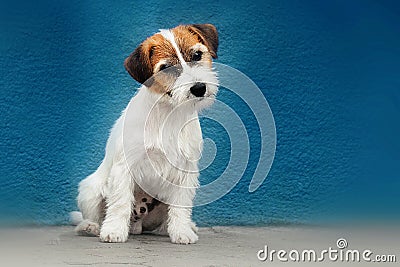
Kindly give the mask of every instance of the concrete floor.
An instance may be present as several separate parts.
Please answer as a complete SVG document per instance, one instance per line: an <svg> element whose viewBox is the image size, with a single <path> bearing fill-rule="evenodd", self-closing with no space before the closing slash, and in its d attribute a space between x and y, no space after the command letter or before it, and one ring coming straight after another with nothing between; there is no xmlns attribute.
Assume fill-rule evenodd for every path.
<svg viewBox="0 0 400 267"><path fill-rule="evenodd" d="M372 229L330 229L295 227L223 227L201 228L199 232L199 243L191 245L177 245L170 243L168 237L149 235L131 236L127 243L118 244L100 243L98 238L77 236L73 233L73 227L67 226L55 227L0 229L0 257L2 262L1 266L167 266L288 266L307 266L316 264L308 262L281 262L275 254L272 263L269 258L265 261L260 261L256 253L267 245L269 250L285 250L289 253L293 248L301 252L305 249L315 249L318 253L324 249L338 249L336 242L340 238L345 238L347 242L347 249L357 249L361 251L369 248L373 253L371 258L378 254L385 254L395 255L397 262L400 261L400 228L395 227L384 229L380 228ZM358 263L339 261L333 262L326 256L323 265L342 266L366 266L365 260ZM380 263L381 266L396 266L396 263ZM375 264L367 263L372 266Z"/></svg>

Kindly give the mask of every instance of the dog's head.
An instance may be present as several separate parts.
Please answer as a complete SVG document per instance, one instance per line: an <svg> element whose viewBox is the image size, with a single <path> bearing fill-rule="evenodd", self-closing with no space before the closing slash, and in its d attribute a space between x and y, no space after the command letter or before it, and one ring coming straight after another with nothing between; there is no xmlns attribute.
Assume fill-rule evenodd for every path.
<svg viewBox="0 0 400 267"><path fill-rule="evenodd" d="M218 34L215 26L208 24L194 24L192 25L181 25L169 30L163 30L143 41L125 61L125 67L129 73L134 79L143 84L151 91L160 95L162 101L174 105L178 105L188 102L193 103L197 109L207 106L212 103L215 98L218 86L218 82L216 74L212 69L212 58L217 58L218 38Z"/></svg>

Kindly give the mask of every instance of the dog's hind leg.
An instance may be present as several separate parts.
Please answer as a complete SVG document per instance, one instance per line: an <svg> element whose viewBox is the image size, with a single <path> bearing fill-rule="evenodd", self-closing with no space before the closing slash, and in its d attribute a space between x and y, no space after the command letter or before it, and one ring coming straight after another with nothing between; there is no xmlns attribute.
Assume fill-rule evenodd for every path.
<svg viewBox="0 0 400 267"><path fill-rule="evenodd" d="M136 220L131 222L130 230L129 232L134 235L137 235L142 234L143 229L142 226L142 221L140 220Z"/></svg>
<svg viewBox="0 0 400 267"><path fill-rule="evenodd" d="M78 235L91 236L99 236L100 231L100 227L98 223L93 222L89 220L84 220L76 226L75 231Z"/></svg>
<svg viewBox="0 0 400 267"><path fill-rule="evenodd" d="M100 231L100 226L104 217L105 210L105 203L104 198L102 192L104 184L106 179L107 171L103 169L106 167L102 164L96 172L89 176L85 179L79 184L79 193L77 199L79 209L82 213L83 221L79 223L75 230L79 234L81 235L98 236Z"/></svg>
<svg viewBox="0 0 400 267"><path fill-rule="evenodd" d="M167 232L168 224L166 220L163 223L150 233L157 235L168 236L168 230Z"/></svg>

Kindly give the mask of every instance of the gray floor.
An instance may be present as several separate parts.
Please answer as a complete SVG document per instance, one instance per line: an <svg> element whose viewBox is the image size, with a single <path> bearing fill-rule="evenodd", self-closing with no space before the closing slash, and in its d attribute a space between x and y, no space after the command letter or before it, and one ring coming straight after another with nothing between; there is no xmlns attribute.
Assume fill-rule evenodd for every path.
<svg viewBox="0 0 400 267"><path fill-rule="evenodd" d="M100 243L97 238L76 236L73 232L73 226L55 227L10 229L0 229L0 253L2 266L277 266L309 266L311 262L283 262L279 260L275 254L272 262L268 259L264 262L257 259L257 252L267 245L269 251L285 249L287 253L295 249L299 251L314 249L318 256L323 249L338 249L336 241L340 238L345 238L347 242L347 249L357 249L362 252L367 248L373 252L371 258L378 254L394 254L400 262L400 239L399 228L395 227L385 229L381 227L360 229L330 229L295 227L223 227L201 228L199 234L200 239L198 243L193 245L179 245L171 244L168 237L164 237L149 235L131 236L127 243L119 244ZM332 262L327 255L323 263L334 266L367 266L365 262L356 263L340 261ZM381 263L380 266L397 266L398 263ZM370 266L376 265L369 262Z"/></svg>

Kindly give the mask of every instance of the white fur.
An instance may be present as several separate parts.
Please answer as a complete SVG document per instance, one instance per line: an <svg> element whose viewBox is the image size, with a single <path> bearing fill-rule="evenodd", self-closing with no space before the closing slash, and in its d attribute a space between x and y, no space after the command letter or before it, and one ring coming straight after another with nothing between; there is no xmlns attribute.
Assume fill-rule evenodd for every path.
<svg viewBox="0 0 400 267"><path fill-rule="evenodd" d="M217 92L217 76L209 67L199 64L194 66L186 66L180 76L176 80L170 96L157 94L151 91L143 85L132 99L112 129L106 147L105 157L98 169L79 184L78 205L84 220L77 226L76 231L82 234L99 234L101 241L106 242L125 242L128 237L132 207L134 203L134 190L137 185L152 196L169 205L167 219L155 232L161 233L167 231L173 243L185 244L194 243L198 240L195 224L191 220L192 206L199 175L197 164L201 153L202 143L202 136L198 116L198 111L212 103ZM204 82L208 87L204 98L197 98L190 93L190 88L197 82ZM104 203L106 207L106 212L104 217ZM176 46L169 35L169 39ZM173 33L162 33L168 35Z"/></svg>

